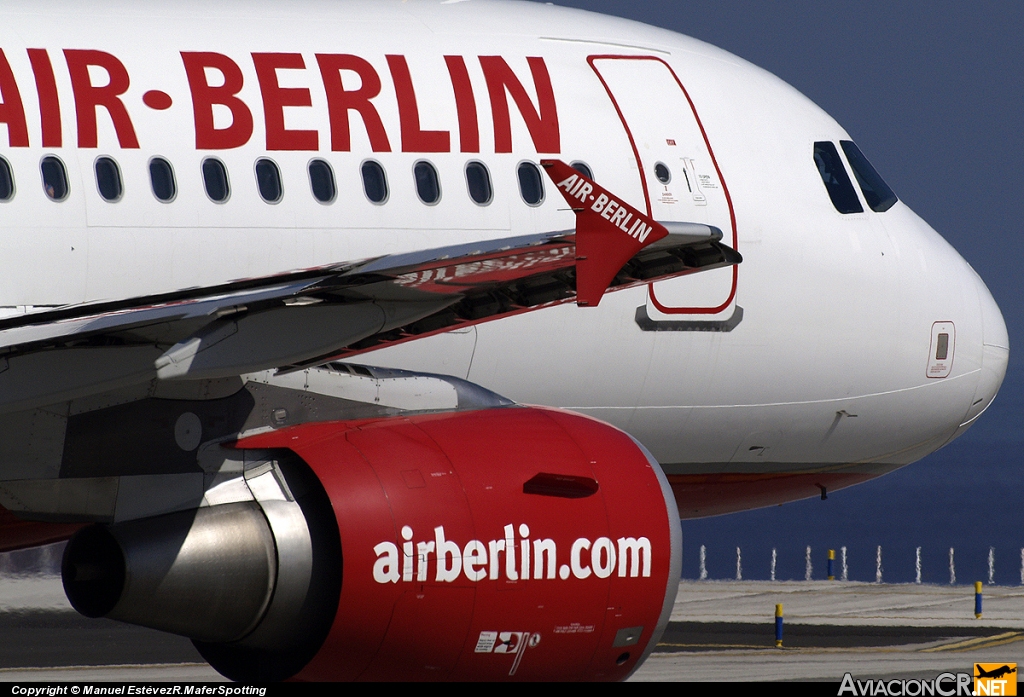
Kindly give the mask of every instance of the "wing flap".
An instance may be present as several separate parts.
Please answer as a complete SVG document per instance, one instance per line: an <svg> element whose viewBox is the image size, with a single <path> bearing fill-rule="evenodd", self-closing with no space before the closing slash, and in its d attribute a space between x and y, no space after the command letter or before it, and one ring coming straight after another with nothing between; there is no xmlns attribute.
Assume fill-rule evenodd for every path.
<svg viewBox="0 0 1024 697"><path fill-rule="evenodd" d="M534 273L510 283L492 287L464 288L460 299L443 310L421 320L367 337L351 344L340 351L288 366L283 370L297 370L328 361L346 358L368 351L463 327L576 300L576 265L552 264L551 266L535 268ZM739 253L719 241L722 237L721 230L705 225L680 223L685 232L669 234L659 241L646 247L626 262L609 283L608 291L616 291L666 279L733 265L743 261Z"/></svg>

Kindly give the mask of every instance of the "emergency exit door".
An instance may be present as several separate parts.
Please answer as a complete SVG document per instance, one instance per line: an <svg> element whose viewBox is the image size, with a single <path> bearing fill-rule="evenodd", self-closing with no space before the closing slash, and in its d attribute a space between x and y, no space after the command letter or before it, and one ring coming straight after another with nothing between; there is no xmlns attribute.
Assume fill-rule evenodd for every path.
<svg viewBox="0 0 1024 697"><path fill-rule="evenodd" d="M737 248L734 213L726 184L722 177L695 109L682 83L669 65L657 56L589 56L588 61L600 79L617 111L633 148L648 213L656 220L710 224L722 230L724 243ZM689 315L722 315L732 312L738 275L734 266L652 284L648 294L649 317Z"/></svg>

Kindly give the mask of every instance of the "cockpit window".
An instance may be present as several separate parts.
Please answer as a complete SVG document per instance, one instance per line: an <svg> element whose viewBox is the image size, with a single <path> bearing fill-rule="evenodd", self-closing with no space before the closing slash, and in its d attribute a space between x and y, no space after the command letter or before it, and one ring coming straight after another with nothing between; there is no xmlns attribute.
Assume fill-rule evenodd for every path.
<svg viewBox="0 0 1024 697"><path fill-rule="evenodd" d="M865 157L853 141L839 141L851 166L866 201L871 209L876 212L884 212L891 208L898 200L896 196Z"/></svg>
<svg viewBox="0 0 1024 697"><path fill-rule="evenodd" d="M814 143L814 160L826 189L836 210L842 214L861 213L863 210L852 184L835 146L832 142L825 141Z"/></svg>

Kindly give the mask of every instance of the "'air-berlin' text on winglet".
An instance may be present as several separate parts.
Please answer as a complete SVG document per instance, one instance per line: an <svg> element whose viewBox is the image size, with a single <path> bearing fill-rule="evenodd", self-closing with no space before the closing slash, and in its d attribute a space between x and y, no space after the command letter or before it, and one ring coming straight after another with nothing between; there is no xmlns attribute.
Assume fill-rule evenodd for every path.
<svg viewBox="0 0 1024 697"><path fill-rule="evenodd" d="M643 248L668 236L668 230L663 226L560 160L542 160L541 164L560 192L576 214L576 265L577 305L595 307L616 275L629 260Z"/></svg>

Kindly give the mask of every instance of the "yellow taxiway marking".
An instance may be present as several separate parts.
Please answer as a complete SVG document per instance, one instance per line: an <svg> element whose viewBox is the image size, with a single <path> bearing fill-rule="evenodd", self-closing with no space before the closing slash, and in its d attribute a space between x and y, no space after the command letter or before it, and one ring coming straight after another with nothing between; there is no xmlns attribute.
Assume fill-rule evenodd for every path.
<svg viewBox="0 0 1024 697"><path fill-rule="evenodd" d="M658 647L701 649L766 649L777 650L775 646L738 644L719 644L709 643L691 644L669 643L658 643Z"/></svg>
<svg viewBox="0 0 1024 697"><path fill-rule="evenodd" d="M980 637L929 648L921 651L924 652L943 652L947 651L958 652L993 647L1024 640L1024 633L1018 632L1006 632L1006 633L985 637Z"/></svg>

